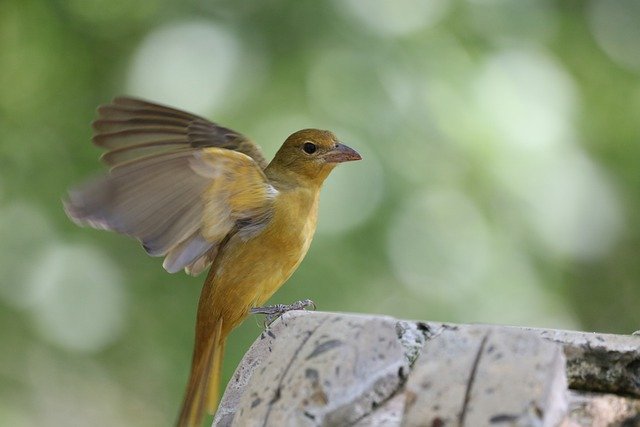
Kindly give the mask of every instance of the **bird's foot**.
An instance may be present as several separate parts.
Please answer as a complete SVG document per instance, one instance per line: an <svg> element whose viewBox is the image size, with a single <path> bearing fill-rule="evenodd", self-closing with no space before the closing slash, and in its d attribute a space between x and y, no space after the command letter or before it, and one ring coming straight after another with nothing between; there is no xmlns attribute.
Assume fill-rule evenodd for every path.
<svg viewBox="0 0 640 427"><path fill-rule="evenodd" d="M301 310L309 308L316 310L316 304L310 298L305 300L301 300L288 305L282 304L278 304L270 306L259 307L255 307L250 310L250 314L261 314L265 315L265 319L264 323L265 327L269 326L286 312L294 310Z"/></svg>

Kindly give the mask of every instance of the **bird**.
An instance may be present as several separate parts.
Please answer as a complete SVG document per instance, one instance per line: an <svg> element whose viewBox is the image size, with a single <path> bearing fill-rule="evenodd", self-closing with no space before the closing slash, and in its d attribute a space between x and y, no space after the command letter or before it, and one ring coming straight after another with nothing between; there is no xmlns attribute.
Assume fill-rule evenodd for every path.
<svg viewBox="0 0 640 427"><path fill-rule="evenodd" d="M243 135L194 114L142 99L121 96L97 108L97 118L93 123L93 143L106 150L100 158L109 168L108 172L70 189L63 203L67 216L79 225L112 231L138 239L149 256L164 257L163 266L168 273L183 271L195 276L209 268L198 303L192 363L182 406L176 425L180 427L199 426L206 413L214 415L218 404L222 358L227 337L250 313L275 314L267 308L260 308L289 278L298 267L307 253L316 229L320 191L323 183L335 166L344 162L361 160L360 153L342 143L330 130L305 129L292 133L284 142L271 161L267 162L259 146Z"/></svg>

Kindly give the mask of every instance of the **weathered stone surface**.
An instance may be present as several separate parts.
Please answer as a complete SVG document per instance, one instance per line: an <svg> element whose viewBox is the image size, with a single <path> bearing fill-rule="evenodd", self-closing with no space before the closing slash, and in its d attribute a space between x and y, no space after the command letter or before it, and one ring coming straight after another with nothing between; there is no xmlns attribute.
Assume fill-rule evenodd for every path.
<svg viewBox="0 0 640 427"><path fill-rule="evenodd" d="M494 328L487 331L485 344L481 351L473 384L470 394L465 425L474 426L497 424L524 426L557 426L567 413L565 361L562 349L559 345L545 341L537 336L526 331L508 330Z"/></svg>
<svg viewBox="0 0 640 427"><path fill-rule="evenodd" d="M396 427L400 426L403 416L406 398L404 393L398 393L390 399L385 402L380 406L376 408L369 414L358 421L353 427Z"/></svg>
<svg viewBox="0 0 640 427"><path fill-rule="evenodd" d="M478 351L486 333L481 329L469 329L464 333L459 335L456 327L445 330L440 334L426 343L421 354L415 362L412 373L405 386L406 402L402 426L435 426L458 425L461 417L471 373L474 371Z"/></svg>
<svg viewBox="0 0 640 427"><path fill-rule="evenodd" d="M288 426L351 425L359 427L372 426L516 426L640 426L640 394L640 337L483 325L456 325L433 322L400 321L389 317L299 311L287 313L256 341L246 354L228 385L213 424L219 426ZM571 407L567 412L565 370L570 387L581 391L569 393ZM603 391L608 393L590 393L582 390Z"/></svg>
<svg viewBox="0 0 640 427"><path fill-rule="evenodd" d="M569 414L560 427L580 427L584 426L595 427L635 427L640 425L640 400L630 397L601 393L583 392L569 391Z"/></svg>
<svg viewBox="0 0 640 427"><path fill-rule="evenodd" d="M535 330L544 338L562 344L567 358L567 374L569 381L569 386L574 389L630 394L640 398L640 336L632 335L627 336L621 335L603 334L550 330Z"/></svg>
<svg viewBox="0 0 640 427"><path fill-rule="evenodd" d="M263 332L246 353L227 386L218 408L213 425L226 427L231 426L241 400L252 378L254 372L261 367L264 361L271 355L278 336L286 336L286 339L277 340L280 352L290 351L292 355L299 342L305 338L307 331L317 329L327 318L320 316L309 316L307 311L295 312L295 328L287 329L289 325L288 321L294 313L288 313L281 319L273 324L269 331Z"/></svg>
<svg viewBox="0 0 640 427"><path fill-rule="evenodd" d="M549 341L561 344L564 349L567 366L567 377L569 387L575 389L629 394L640 397L640 335L620 335L546 329L500 326L502 330L530 331ZM420 322L427 328L434 331L444 327L457 327L461 332L468 328L485 327L492 327L488 325L458 325L433 322Z"/></svg>
<svg viewBox="0 0 640 427"><path fill-rule="evenodd" d="M260 365L252 368L250 377L246 376L247 371L238 373L245 383L243 394L235 408L235 414L232 425L249 426L254 425L277 426L291 426L340 425L355 423L391 397L400 387L409 369L408 357L398 335L396 320L385 317L335 315L325 316L314 313L286 315L271 332L276 338L270 338L267 355L263 345ZM229 419L221 415L215 420L221 424ZM224 412L230 413L229 402L223 402ZM285 334L286 339L276 339Z"/></svg>
<svg viewBox="0 0 640 427"><path fill-rule="evenodd" d="M403 426L487 426L491 425L554 426L562 420L566 411L564 361L561 349L558 345L547 342L530 332L471 326L463 329L448 329L427 343L416 363L406 385L407 400Z"/></svg>

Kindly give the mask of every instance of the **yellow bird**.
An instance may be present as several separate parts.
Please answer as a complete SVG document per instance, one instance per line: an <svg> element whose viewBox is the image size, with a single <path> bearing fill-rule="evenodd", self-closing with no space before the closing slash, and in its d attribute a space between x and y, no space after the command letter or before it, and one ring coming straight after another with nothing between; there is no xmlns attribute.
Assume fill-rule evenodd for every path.
<svg viewBox="0 0 640 427"><path fill-rule="evenodd" d="M252 312L275 313L269 310L258 310L292 274L304 258L316 229L319 194L323 182L335 166L342 162L362 159L356 151L339 142L332 132L314 129L301 130L288 137L271 162L267 163L259 147L241 134L184 111L128 97L120 97L98 108L98 118L94 123L93 143L108 150L101 159L111 167L108 174L71 190L64 203L67 214L78 224L115 231L138 239L150 256L164 256L163 266L170 274L183 270L195 276L210 266L199 300L192 365L178 426L198 426L205 412L213 414L218 404L221 363L227 335Z"/></svg>

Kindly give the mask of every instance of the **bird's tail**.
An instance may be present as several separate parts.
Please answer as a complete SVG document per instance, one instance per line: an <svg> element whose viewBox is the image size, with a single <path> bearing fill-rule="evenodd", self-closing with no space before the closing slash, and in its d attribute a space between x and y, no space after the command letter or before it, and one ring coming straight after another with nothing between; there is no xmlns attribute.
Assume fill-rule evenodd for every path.
<svg viewBox="0 0 640 427"><path fill-rule="evenodd" d="M221 318L215 325L212 336L203 342L197 339L193 358L191 371L180 415L177 423L177 427L197 427L201 425L204 413L214 414L217 408L219 397L219 387L222 359L226 338L223 334L222 321Z"/></svg>

